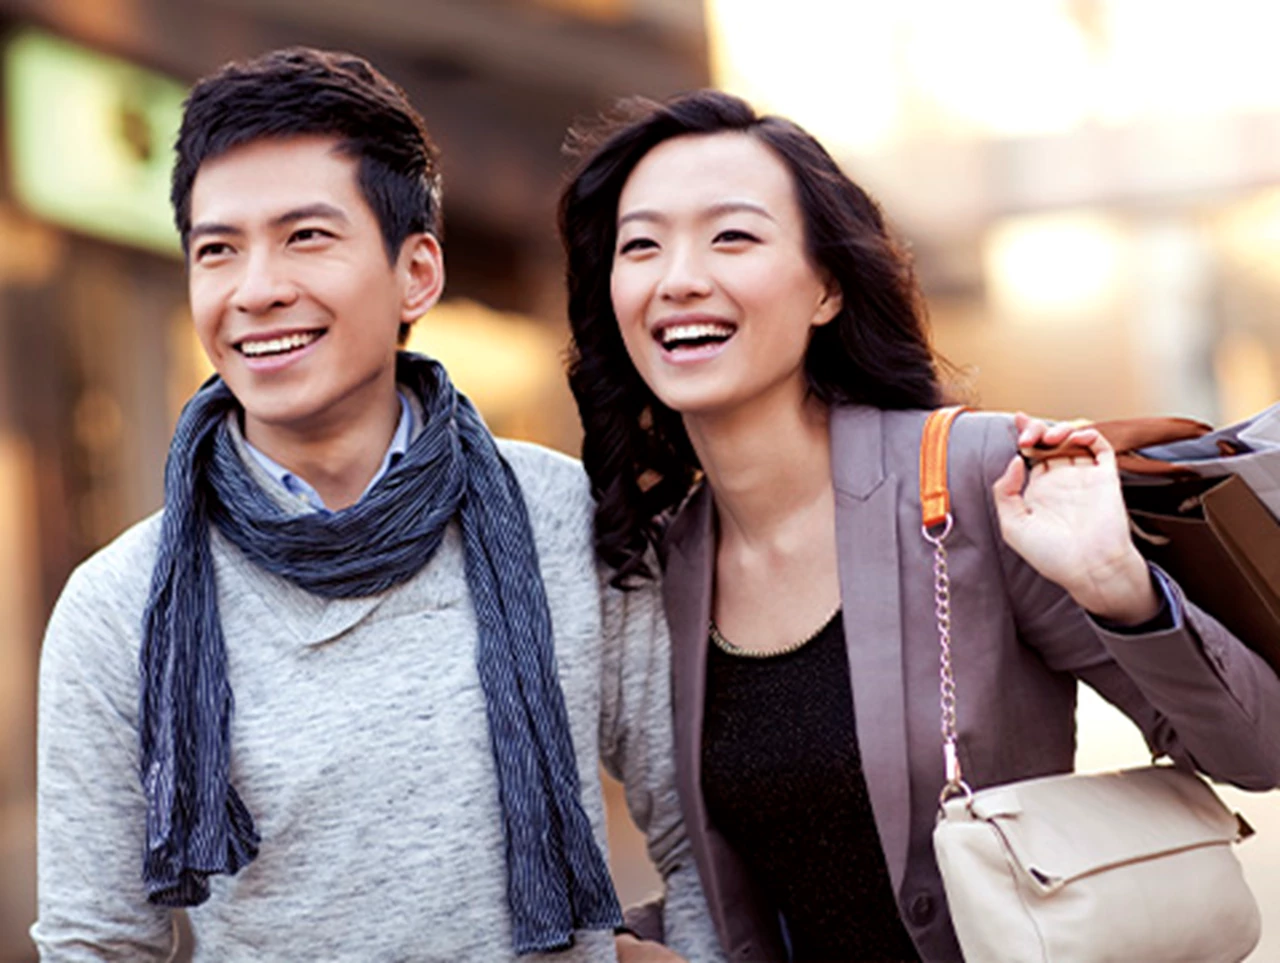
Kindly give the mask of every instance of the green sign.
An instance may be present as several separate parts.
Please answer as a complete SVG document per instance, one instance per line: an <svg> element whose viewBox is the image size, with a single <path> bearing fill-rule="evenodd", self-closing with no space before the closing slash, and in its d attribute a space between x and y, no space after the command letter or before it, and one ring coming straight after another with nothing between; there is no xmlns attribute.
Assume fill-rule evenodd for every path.
<svg viewBox="0 0 1280 963"><path fill-rule="evenodd" d="M11 39L4 54L8 150L12 184L17 200L43 219L89 234L170 254L181 254L168 200L173 146L180 122L185 89L174 81L118 59L105 56L38 30L22 30Z"/></svg>

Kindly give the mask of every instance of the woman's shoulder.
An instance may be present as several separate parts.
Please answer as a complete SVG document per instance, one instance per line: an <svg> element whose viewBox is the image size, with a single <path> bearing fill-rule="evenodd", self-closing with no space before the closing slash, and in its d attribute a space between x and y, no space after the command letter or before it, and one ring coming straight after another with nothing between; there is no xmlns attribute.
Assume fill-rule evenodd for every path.
<svg viewBox="0 0 1280 963"><path fill-rule="evenodd" d="M988 484L1001 474L1016 451L1016 431L1013 415L1007 412L971 409L963 412L952 422L948 447L949 475L955 485L970 479L984 479ZM918 470L919 449L925 423L933 410L927 409L881 411L886 454L895 454L913 474Z"/></svg>

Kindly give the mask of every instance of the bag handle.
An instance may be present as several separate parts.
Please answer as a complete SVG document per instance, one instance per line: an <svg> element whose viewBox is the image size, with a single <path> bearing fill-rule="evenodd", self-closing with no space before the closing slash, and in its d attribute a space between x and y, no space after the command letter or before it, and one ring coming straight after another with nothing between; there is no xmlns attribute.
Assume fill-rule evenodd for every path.
<svg viewBox="0 0 1280 963"><path fill-rule="evenodd" d="M934 549L934 590L935 612L940 645L940 705L946 780L940 796L940 806L952 797L962 795L972 801L972 791L964 781L957 748L956 689L952 662L951 635L950 581L945 541L951 532L953 523L947 479L947 454L951 427L957 415L969 409L965 406L951 406L933 410L926 420L921 440L919 481L922 518L922 536Z"/></svg>
<svg viewBox="0 0 1280 963"><path fill-rule="evenodd" d="M1121 470L1131 474L1177 477L1195 473L1169 462L1142 456L1137 450L1147 447L1198 438L1213 431L1212 425L1192 419L1167 417L1145 417L1092 422L1083 419L1077 423L1080 427L1094 427L1116 451L1117 465ZM1046 448L1032 447L1019 449L1029 467L1044 461L1071 455L1089 455L1088 449L1065 444ZM1235 454L1230 451L1223 451L1224 455Z"/></svg>

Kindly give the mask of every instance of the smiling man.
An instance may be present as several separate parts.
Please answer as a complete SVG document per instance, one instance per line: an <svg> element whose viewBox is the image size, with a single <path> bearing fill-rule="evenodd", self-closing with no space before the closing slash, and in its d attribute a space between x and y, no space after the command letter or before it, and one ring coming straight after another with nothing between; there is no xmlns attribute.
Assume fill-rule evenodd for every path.
<svg viewBox="0 0 1280 963"><path fill-rule="evenodd" d="M667 942L699 960L717 953L680 824L648 817L675 811L664 627L654 593L610 590L592 555L590 494L578 463L531 445L495 441L437 363L397 351L411 323L436 303L444 286L436 151L402 91L357 57L295 48L224 68L192 89L179 136L172 199L188 262L190 305L197 334L218 374L183 409L167 460L164 507L83 564L70 578L49 625L41 665L39 772L39 919L31 931L44 959L167 959L173 946L173 908L189 910L197 960L499 960L557 950L559 960L612 959L619 915L604 856L604 815L596 758L624 778L633 811L667 880Z"/></svg>

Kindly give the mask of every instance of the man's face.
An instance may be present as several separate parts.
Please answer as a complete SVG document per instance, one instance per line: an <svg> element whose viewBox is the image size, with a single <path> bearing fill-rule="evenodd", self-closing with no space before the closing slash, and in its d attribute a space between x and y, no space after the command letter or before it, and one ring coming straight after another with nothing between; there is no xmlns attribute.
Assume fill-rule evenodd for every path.
<svg viewBox="0 0 1280 963"><path fill-rule="evenodd" d="M189 295L195 328L210 361L244 408L246 437L261 448L273 438L319 442L337 438L384 414L395 398L394 363L400 322L414 320L438 298L444 277L439 247L430 235L410 235L393 263L389 262L377 219L357 185L358 160L338 153L333 137L304 136L247 143L200 165L192 190L189 268Z"/></svg>

